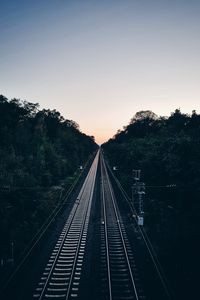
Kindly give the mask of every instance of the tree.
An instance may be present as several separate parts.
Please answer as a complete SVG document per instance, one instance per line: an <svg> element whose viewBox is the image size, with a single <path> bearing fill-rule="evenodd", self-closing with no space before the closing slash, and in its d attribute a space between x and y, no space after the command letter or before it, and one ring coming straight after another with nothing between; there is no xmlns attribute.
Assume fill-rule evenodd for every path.
<svg viewBox="0 0 200 300"><path fill-rule="evenodd" d="M156 120L158 117L155 113L149 110L144 110L146 111L141 111L137 112L133 118L131 120L129 124L132 124L136 122L136 121L140 121L146 119L152 120Z"/></svg>
<svg viewBox="0 0 200 300"><path fill-rule="evenodd" d="M65 182L72 183L79 165L86 163L89 157L97 148L94 138L86 135L79 131L79 125L73 120L64 119L58 111L47 109L39 110L39 104L32 103L18 99L13 99L9 100L0 94L0 185L10 187L7 193L0 191L1 204L0 213L0 234L2 238L3 252L5 256L8 251L10 238L15 239L16 247L20 253L35 232L42 224L46 218L57 204L58 198L53 191L55 186L60 186ZM48 188L50 192L47 196Z"/></svg>

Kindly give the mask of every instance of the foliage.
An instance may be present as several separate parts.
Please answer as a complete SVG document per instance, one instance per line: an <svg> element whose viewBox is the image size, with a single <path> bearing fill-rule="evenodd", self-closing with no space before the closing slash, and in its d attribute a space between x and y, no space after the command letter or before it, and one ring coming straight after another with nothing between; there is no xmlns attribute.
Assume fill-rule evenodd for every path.
<svg viewBox="0 0 200 300"><path fill-rule="evenodd" d="M121 174L128 174L131 176L132 169L141 169L144 181L149 185L162 185L175 184L182 189L186 189L190 188L198 191L200 187L200 116L195 112L191 115L182 114L180 110L176 110L169 118L159 117L161 118L149 117L149 115L156 115L148 113L145 117L142 111L136 114L129 125L125 127L123 131L118 132L113 138L103 145L103 147L109 159L113 165L118 165L120 169ZM139 115L143 117L138 118Z"/></svg>
<svg viewBox="0 0 200 300"><path fill-rule="evenodd" d="M10 240L15 240L16 247L20 248L19 244L25 244L30 237L41 225L41 224L55 206L58 199L58 193L49 193L50 197L46 197L48 191L52 190L52 186L58 186L65 180L73 175L80 165L84 164L88 159L90 154L94 152L97 147L93 137L88 136L81 132L77 123L71 120L64 119L57 110L39 110L39 105L17 99L9 100L1 94L0 99L0 196L1 200L0 217L0 232L2 240L0 255L4 256L9 246Z"/></svg>

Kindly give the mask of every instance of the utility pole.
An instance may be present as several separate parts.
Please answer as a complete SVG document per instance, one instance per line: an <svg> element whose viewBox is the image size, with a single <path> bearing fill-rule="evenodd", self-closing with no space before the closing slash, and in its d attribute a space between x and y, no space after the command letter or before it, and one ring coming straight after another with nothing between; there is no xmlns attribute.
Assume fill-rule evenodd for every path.
<svg viewBox="0 0 200 300"><path fill-rule="evenodd" d="M133 173L134 183L132 187L132 198L133 204L136 210L137 215L137 219L138 225L143 226L144 222L144 208L143 202L144 204L145 188L145 184L144 182L140 182L141 170L133 170Z"/></svg>

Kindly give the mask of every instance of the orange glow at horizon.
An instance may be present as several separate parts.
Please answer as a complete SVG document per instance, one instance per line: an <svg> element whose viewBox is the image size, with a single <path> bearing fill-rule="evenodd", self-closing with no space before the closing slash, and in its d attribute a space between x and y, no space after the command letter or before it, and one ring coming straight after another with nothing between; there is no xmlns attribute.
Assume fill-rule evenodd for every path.
<svg viewBox="0 0 200 300"><path fill-rule="evenodd" d="M89 131L85 129L86 130L81 130L81 131L90 136L94 136L95 140L95 142L99 145L101 145L106 142L110 139L116 134L117 130L113 129L112 130L108 130L107 129L105 134L104 132L105 130L96 130L95 132L95 130L91 132L92 131L88 132Z"/></svg>
<svg viewBox="0 0 200 300"><path fill-rule="evenodd" d="M95 137L95 142L99 145L101 145L106 142L111 138L113 137L111 136L109 137L105 136L101 135L103 136L97 135L93 137Z"/></svg>

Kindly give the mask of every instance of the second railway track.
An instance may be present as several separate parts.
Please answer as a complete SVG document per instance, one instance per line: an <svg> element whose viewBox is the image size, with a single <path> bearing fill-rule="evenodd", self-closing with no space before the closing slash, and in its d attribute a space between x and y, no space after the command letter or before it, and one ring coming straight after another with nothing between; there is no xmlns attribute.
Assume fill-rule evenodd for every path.
<svg viewBox="0 0 200 300"><path fill-rule="evenodd" d="M133 252L130 246L122 220L119 212L114 194L107 170L103 157L101 155L101 181L102 191L101 195L102 201L102 225L101 229L102 249L102 299L115 300L133 300L146 299L139 281L137 269L135 264Z"/></svg>

